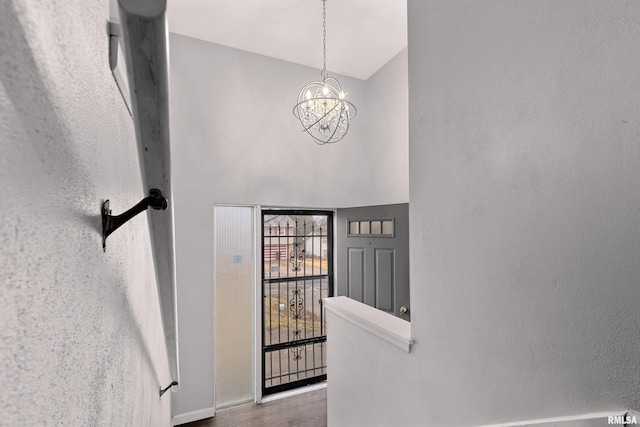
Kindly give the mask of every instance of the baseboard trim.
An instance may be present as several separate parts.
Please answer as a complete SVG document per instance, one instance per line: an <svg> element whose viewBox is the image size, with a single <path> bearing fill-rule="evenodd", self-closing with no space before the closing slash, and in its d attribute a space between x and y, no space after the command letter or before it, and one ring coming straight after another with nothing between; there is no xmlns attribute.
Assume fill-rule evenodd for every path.
<svg viewBox="0 0 640 427"><path fill-rule="evenodd" d="M203 419L213 417L216 412L215 408L207 408L178 415L174 415L172 418L172 426L176 426Z"/></svg>
<svg viewBox="0 0 640 427"><path fill-rule="evenodd" d="M303 387L301 387L291 390L273 394L263 397L261 401L255 403L265 403L305 393L327 388L327 382L323 380L323 382Z"/></svg>
<svg viewBox="0 0 640 427"><path fill-rule="evenodd" d="M591 413L572 416L567 416L548 418L505 423L477 426L478 427L523 427L536 425L541 426L547 425L549 426L561 424L565 423L569 424L577 421L604 420L604 425L607 425L608 417L617 417L629 415L635 415L635 411L620 410L618 411Z"/></svg>

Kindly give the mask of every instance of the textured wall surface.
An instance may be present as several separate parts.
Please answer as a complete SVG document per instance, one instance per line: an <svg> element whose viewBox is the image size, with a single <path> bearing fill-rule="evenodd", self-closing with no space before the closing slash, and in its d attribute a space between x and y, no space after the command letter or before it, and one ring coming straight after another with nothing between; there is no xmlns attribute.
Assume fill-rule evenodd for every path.
<svg viewBox="0 0 640 427"><path fill-rule="evenodd" d="M640 372L638 368L640 317L640 89L638 53L640 4L636 1L486 1L410 0L409 5L410 182L412 328L416 341L415 381L420 384L415 407L431 425L472 425L640 407Z"/></svg>
<svg viewBox="0 0 640 427"><path fill-rule="evenodd" d="M410 395L418 390L417 384L413 379L413 355L402 350L389 342L332 312L327 310L328 339L327 344L327 368L328 382L327 397L328 411L327 415L328 427L373 427L406 426L416 427L430 425L421 423L421 418L417 418L414 410L408 410L407 405L413 403ZM423 401L424 408L429 402Z"/></svg>
<svg viewBox="0 0 640 427"><path fill-rule="evenodd" d="M0 406L3 410L1 425L136 426L170 425L170 392L160 400L157 389L170 383L146 215L140 215L108 238L106 254L102 252L100 205L108 197L115 215L120 213L144 198L133 125L110 72L108 61L108 2L94 4L78 1L0 1L0 201L0 278Z"/></svg>
<svg viewBox="0 0 640 427"><path fill-rule="evenodd" d="M365 175L366 179L365 188L370 190L366 205L405 203L409 202L409 168L408 145L408 66L407 49L405 48L365 82L365 103L367 107L363 116L366 128L365 133L367 149Z"/></svg>
<svg viewBox="0 0 640 427"><path fill-rule="evenodd" d="M256 204L272 206L328 208L406 202L408 197L408 160L406 87L406 57L402 53L369 80L375 79L375 88L394 88L379 95L378 99L385 107L404 106L404 118L388 121L387 127L400 127L400 137L392 141L385 137L386 133L369 131L368 82L340 76L340 82L358 111L345 138L337 144L318 146L306 135L292 113L293 105L302 85L321 78L318 70L177 35L171 33L171 102L174 192L176 202L176 239L181 385L180 392L174 396L173 413L177 415L210 408L214 406L213 317L213 203Z"/></svg>
<svg viewBox="0 0 640 427"><path fill-rule="evenodd" d="M640 371L638 367L640 319L640 91L638 43L640 39L640 5L637 1L573 0L510 1L496 0L410 0L408 4L409 30L409 130L412 335L416 342L410 355L393 355L379 343L346 328L329 329L329 343L339 341L350 355L329 366L329 405L329 425L473 426L604 412L618 413L640 407ZM566 423L566 425L603 425L594 420Z"/></svg>

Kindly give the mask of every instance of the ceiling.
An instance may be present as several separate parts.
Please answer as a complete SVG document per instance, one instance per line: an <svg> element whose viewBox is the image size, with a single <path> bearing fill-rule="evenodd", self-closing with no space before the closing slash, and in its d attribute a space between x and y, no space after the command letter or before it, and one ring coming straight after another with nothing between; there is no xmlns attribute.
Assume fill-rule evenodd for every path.
<svg viewBox="0 0 640 427"><path fill-rule="evenodd" d="M322 0L169 0L168 7L169 30L175 33L299 64L322 69ZM330 72L366 80L398 53L407 46L406 0L327 0L327 68Z"/></svg>

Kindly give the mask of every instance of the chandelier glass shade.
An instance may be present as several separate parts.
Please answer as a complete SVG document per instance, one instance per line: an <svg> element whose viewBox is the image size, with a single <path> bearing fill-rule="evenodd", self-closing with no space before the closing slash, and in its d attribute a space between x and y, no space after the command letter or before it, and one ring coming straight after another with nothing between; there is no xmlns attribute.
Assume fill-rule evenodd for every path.
<svg viewBox="0 0 640 427"><path fill-rule="evenodd" d="M299 93L296 105L293 110L293 114L301 123L305 132L312 137L315 142L321 145L340 141L346 134L349 128L351 119L356 115L357 111L354 105L345 99L348 94L342 90L340 83L333 77L329 77L326 68L326 0L323 0L323 60L322 81L316 81L306 84Z"/></svg>

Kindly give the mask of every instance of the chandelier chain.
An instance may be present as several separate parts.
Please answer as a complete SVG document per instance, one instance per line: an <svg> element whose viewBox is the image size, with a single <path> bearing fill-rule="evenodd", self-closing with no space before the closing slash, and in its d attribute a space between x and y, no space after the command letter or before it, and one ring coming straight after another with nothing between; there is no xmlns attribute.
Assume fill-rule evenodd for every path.
<svg viewBox="0 0 640 427"><path fill-rule="evenodd" d="M323 70L321 74L323 78L323 82L328 76L328 74L326 70L326 0L322 0L323 2Z"/></svg>

